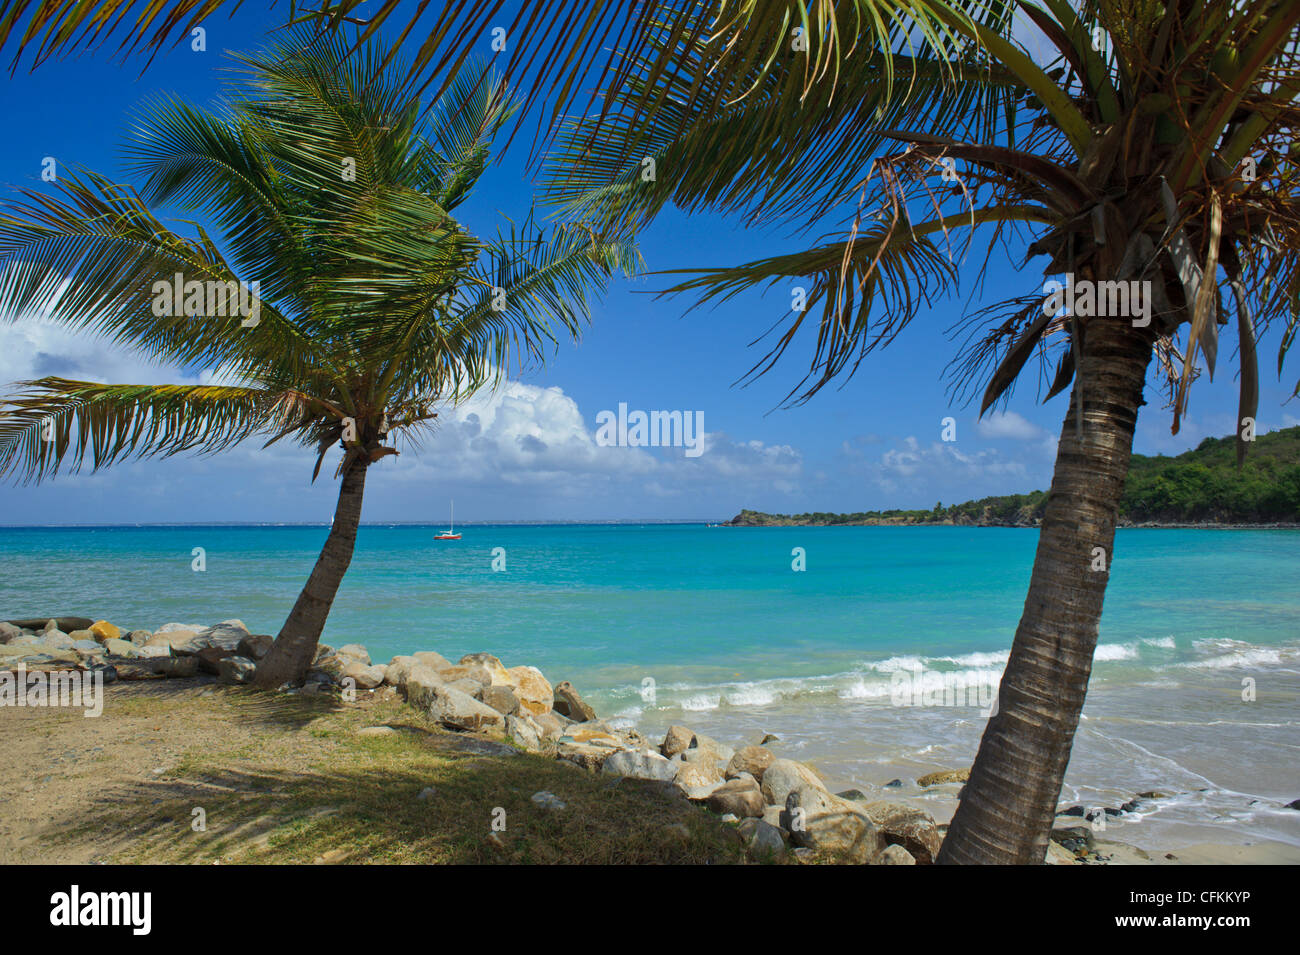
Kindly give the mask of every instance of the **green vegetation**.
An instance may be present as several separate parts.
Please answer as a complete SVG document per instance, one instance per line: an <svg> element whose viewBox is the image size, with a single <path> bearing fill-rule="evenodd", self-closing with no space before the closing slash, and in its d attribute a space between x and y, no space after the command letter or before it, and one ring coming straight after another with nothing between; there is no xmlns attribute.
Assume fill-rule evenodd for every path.
<svg viewBox="0 0 1300 955"><path fill-rule="evenodd" d="M1237 468L1235 437L1207 438L1197 448L1174 457L1133 455L1120 508L1121 521L1133 523L1300 523L1300 426L1262 434L1254 443L1242 468ZM1029 526L1041 521L1048 496L1044 490L1023 494L994 496L945 507L939 502L930 510L899 509L842 514L817 512L794 515L773 515L745 509L728 523L737 526L801 525L954 524Z"/></svg>

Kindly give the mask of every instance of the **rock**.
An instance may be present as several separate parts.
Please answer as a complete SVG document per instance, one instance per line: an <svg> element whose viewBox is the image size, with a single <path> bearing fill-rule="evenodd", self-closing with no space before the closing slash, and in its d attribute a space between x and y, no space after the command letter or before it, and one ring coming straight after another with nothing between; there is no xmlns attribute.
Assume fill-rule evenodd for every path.
<svg viewBox="0 0 1300 955"><path fill-rule="evenodd" d="M169 647L161 646L137 646L137 652L140 657L160 658L171 657L171 652Z"/></svg>
<svg viewBox="0 0 1300 955"><path fill-rule="evenodd" d="M152 637L146 642L146 646L163 646L169 648L169 653L174 646L186 644L197 636L198 629L190 629L178 624L167 624L153 633Z"/></svg>
<svg viewBox="0 0 1300 955"><path fill-rule="evenodd" d="M899 844L888 844L877 856L873 864L882 865L916 865L918 860L914 856Z"/></svg>
<svg viewBox="0 0 1300 955"><path fill-rule="evenodd" d="M530 798L532 802L540 807L555 811L566 809L566 804L554 794L548 791L543 790L533 794Z"/></svg>
<svg viewBox="0 0 1300 955"><path fill-rule="evenodd" d="M541 730L544 739L557 739L566 734L568 721L564 718L552 712L546 712L539 714L533 714L532 717L534 721Z"/></svg>
<svg viewBox="0 0 1300 955"><path fill-rule="evenodd" d="M1137 793L1138 798L1147 799L1156 799L1171 798L1171 793L1159 790L1152 790L1148 791Z"/></svg>
<svg viewBox="0 0 1300 955"><path fill-rule="evenodd" d="M357 735L361 737L372 738L395 736L398 732L394 727L386 725L373 726L365 727L357 731Z"/></svg>
<svg viewBox="0 0 1300 955"><path fill-rule="evenodd" d="M73 643L72 648L80 654L92 655L102 655L105 651L104 646L92 640L78 640ZM139 648L142 653L146 649L161 649L159 648ZM169 651L165 648L161 648L164 654L169 654Z"/></svg>
<svg viewBox="0 0 1300 955"><path fill-rule="evenodd" d="M584 743L580 743L568 738L562 737L557 742L557 754L558 758L575 764L591 772L599 771L605 761L611 754L611 750L605 747Z"/></svg>
<svg viewBox="0 0 1300 955"><path fill-rule="evenodd" d="M419 651L412 655L419 664L430 667L436 672L440 672L445 669L449 668L453 665L446 658L433 651Z"/></svg>
<svg viewBox="0 0 1300 955"><path fill-rule="evenodd" d="M476 664L450 666L438 672L446 684L450 684L468 681L475 683L479 688L476 692L480 693L483 688L493 685L493 673L488 667Z"/></svg>
<svg viewBox="0 0 1300 955"><path fill-rule="evenodd" d="M1054 865L1074 865L1079 864L1077 859L1073 852L1066 849L1058 843L1050 840L1043 864Z"/></svg>
<svg viewBox="0 0 1300 955"><path fill-rule="evenodd" d="M839 792L835 794L840 798L856 802L865 802L869 801L869 797L859 789L854 788Z"/></svg>
<svg viewBox="0 0 1300 955"><path fill-rule="evenodd" d="M492 726L503 724L503 715L465 693L448 685L440 685L432 689L432 698L428 706L428 712L431 718L448 727L461 730L476 731Z"/></svg>
<svg viewBox="0 0 1300 955"><path fill-rule="evenodd" d="M532 716L537 716L549 712L553 706L554 692L550 684L536 667L528 666L516 666L505 671L510 681L510 685L518 699L520 711Z"/></svg>
<svg viewBox="0 0 1300 955"><path fill-rule="evenodd" d="M23 629L8 622L0 622L0 644L8 644L14 638L24 633Z"/></svg>
<svg viewBox="0 0 1300 955"><path fill-rule="evenodd" d="M775 755L769 750L761 746L745 746L737 750L728 763L725 774L728 779L735 778L743 773L747 773L761 783L765 771L776 759Z"/></svg>
<svg viewBox="0 0 1300 955"><path fill-rule="evenodd" d="M601 768L602 772L637 779L673 781L676 773L676 765L661 755L648 749L639 751L627 750L617 751L607 757L603 762Z"/></svg>
<svg viewBox="0 0 1300 955"><path fill-rule="evenodd" d="M884 784L885 788L902 788L904 784L901 779L895 778Z"/></svg>
<svg viewBox="0 0 1300 955"><path fill-rule="evenodd" d="M404 686L407 678L412 669L420 664L414 655L399 655L393 657L387 667L385 674L385 683L400 688Z"/></svg>
<svg viewBox="0 0 1300 955"><path fill-rule="evenodd" d="M1286 804L1285 808L1296 810L1300 810L1300 799L1296 799L1291 802Z"/></svg>
<svg viewBox="0 0 1300 955"><path fill-rule="evenodd" d="M605 725L598 722L593 724L575 724L565 729L564 735L579 743L588 743L616 748L627 748L622 746L620 738Z"/></svg>
<svg viewBox="0 0 1300 955"><path fill-rule="evenodd" d="M781 830L757 817L741 820L738 830L750 857L756 861L773 861L785 855L786 845Z"/></svg>
<svg viewBox="0 0 1300 955"><path fill-rule="evenodd" d="M931 864L935 861L943 838L934 819L926 812L903 804L886 801L857 802L861 810L865 812L889 844L902 846L918 864Z"/></svg>
<svg viewBox="0 0 1300 955"><path fill-rule="evenodd" d="M802 785L790 792L786 799L786 816L792 841L801 847L812 849L820 853L830 853L855 864L869 864L886 846L885 840L859 805L832 795L819 785ZM784 760L777 760L765 775L764 788L771 778L771 772Z"/></svg>
<svg viewBox="0 0 1300 955"><path fill-rule="evenodd" d="M102 643L109 639L120 639L122 634L120 628L105 620L101 620L93 623L90 627L86 628L94 634L94 639Z"/></svg>
<svg viewBox="0 0 1300 955"><path fill-rule="evenodd" d="M540 751L543 737L541 729L531 718L525 715L507 715L505 723L505 730L507 735L519 745L531 752Z"/></svg>
<svg viewBox="0 0 1300 955"><path fill-rule="evenodd" d="M258 661L264 658L274 644L275 637L265 634L248 634L239 641L236 648L237 655Z"/></svg>
<svg viewBox="0 0 1300 955"><path fill-rule="evenodd" d="M1050 840L1059 844L1071 852L1082 850L1086 851L1094 847L1095 841L1091 827L1087 826L1054 827L1050 834Z"/></svg>
<svg viewBox="0 0 1300 955"><path fill-rule="evenodd" d="M130 658L142 656L141 650L132 642L118 638L111 638L103 641L102 645L106 653L115 656Z"/></svg>
<svg viewBox="0 0 1300 955"><path fill-rule="evenodd" d="M220 682L230 684L243 684L251 682L256 670L256 661L245 657L230 655L222 658L218 665L218 675Z"/></svg>
<svg viewBox="0 0 1300 955"><path fill-rule="evenodd" d="M48 632L45 636L45 640L41 641L42 645L51 649L62 650L72 649L77 641L74 641L71 636L56 630ZM120 643L125 641L117 641Z"/></svg>
<svg viewBox="0 0 1300 955"><path fill-rule="evenodd" d="M484 692L487 687L482 683L474 679L467 677L451 681L446 684L475 699L480 701ZM447 671L443 671L444 677L451 674L454 669Z"/></svg>
<svg viewBox="0 0 1300 955"><path fill-rule="evenodd" d="M695 735L693 731L683 726L673 725L668 730L660 747L660 753L667 758L671 758L679 753L683 752L690 747Z"/></svg>
<svg viewBox="0 0 1300 955"><path fill-rule="evenodd" d="M437 796L437 790L433 787L425 787L417 794L417 800L426 801Z"/></svg>
<svg viewBox="0 0 1300 955"><path fill-rule="evenodd" d="M730 813L742 818L761 818L765 815L766 806L760 788L750 779L734 779L725 783L710 794L707 800L708 809L718 813Z"/></svg>
<svg viewBox="0 0 1300 955"><path fill-rule="evenodd" d="M404 684L407 703L418 710L427 711L433 702L435 690L445 686L443 680L433 668L419 663L409 671Z"/></svg>
<svg viewBox="0 0 1300 955"><path fill-rule="evenodd" d="M707 758L715 762L721 763L725 766L734 756L735 752L733 748L702 734L696 733L687 752L682 755L689 761L699 758Z"/></svg>
<svg viewBox="0 0 1300 955"><path fill-rule="evenodd" d="M512 715L519 711L520 701L512 688L508 686L490 686L482 690L482 702L493 709L504 715Z"/></svg>
<svg viewBox="0 0 1300 955"><path fill-rule="evenodd" d="M124 638L136 645L142 647L152 638L153 632L148 630L140 629L129 631Z"/></svg>
<svg viewBox="0 0 1300 955"><path fill-rule="evenodd" d="M597 718L594 710L584 701L570 682L565 681L554 687L554 699L553 708L555 712L577 722L593 721Z"/></svg>
<svg viewBox="0 0 1300 955"><path fill-rule="evenodd" d="M221 671L220 666L222 660L237 655L235 649L231 648L206 646L193 653L181 653L174 647L173 652L183 656L192 656L198 659L199 671L219 675Z"/></svg>
<svg viewBox="0 0 1300 955"><path fill-rule="evenodd" d="M712 759L692 762L683 761L677 766L673 781L691 798L702 798L711 793L723 783L723 778Z"/></svg>
<svg viewBox="0 0 1300 955"><path fill-rule="evenodd" d="M824 785L815 772L803 764L790 759L776 759L764 770L761 785L761 792L767 803L773 805L784 806L789 794L799 788L809 786L825 791Z"/></svg>
<svg viewBox="0 0 1300 955"><path fill-rule="evenodd" d="M368 666L372 663L368 652L365 647L359 644L347 644L335 651L337 655L361 662L363 665Z"/></svg>
<svg viewBox="0 0 1300 955"><path fill-rule="evenodd" d="M91 618L71 617L43 618L9 619L7 623L22 630L39 632L47 628L52 629L58 629L69 633L74 630L89 628L92 624ZM55 626L50 627L51 621Z"/></svg>
<svg viewBox="0 0 1300 955"><path fill-rule="evenodd" d="M780 738L772 734L765 734L758 745L763 746L770 742L779 742Z"/></svg>
<svg viewBox="0 0 1300 955"><path fill-rule="evenodd" d="M193 657L174 657L170 656L155 658L142 657L128 662L118 662L113 665L118 679L129 681L168 678L191 678L198 674L198 660Z"/></svg>
<svg viewBox="0 0 1300 955"><path fill-rule="evenodd" d="M68 636L75 641L89 641L96 642L93 632L87 629L80 629L68 632ZM52 633L53 631L47 632Z"/></svg>
<svg viewBox="0 0 1300 955"><path fill-rule="evenodd" d="M345 665L341 675L343 679L350 679L354 681L357 689L372 689L379 686L383 683L385 675L385 667L369 665L358 658L355 658Z"/></svg>
<svg viewBox="0 0 1300 955"><path fill-rule="evenodd" d="M917 779L917 784L923 787L951 783L966 783L969 778L969 769L959 770L943 771L927 774Z"/></svg>

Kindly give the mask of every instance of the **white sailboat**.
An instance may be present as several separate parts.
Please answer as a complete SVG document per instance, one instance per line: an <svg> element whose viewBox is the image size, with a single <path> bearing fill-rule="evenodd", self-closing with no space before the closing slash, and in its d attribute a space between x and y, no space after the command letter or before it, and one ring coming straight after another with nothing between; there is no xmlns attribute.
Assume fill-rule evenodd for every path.
<svg viewBox="0 0 1300 955"><path fill-rule="evenodd" d="M461 540L461 535L454 532L454 499L451 503L451 515L450 528L443 533L435 536L433 540Z"/></svg>

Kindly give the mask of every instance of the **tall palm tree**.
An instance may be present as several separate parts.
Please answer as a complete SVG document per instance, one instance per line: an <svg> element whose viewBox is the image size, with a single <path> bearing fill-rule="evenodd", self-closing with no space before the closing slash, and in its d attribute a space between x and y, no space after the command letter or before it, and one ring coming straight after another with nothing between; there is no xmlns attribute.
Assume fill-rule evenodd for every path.
<svg viewBox="0 0 1300 955"><path fill-rule="evenodd" d="M954 262L979 230L991 247L1009 234L1025 235L1044 276L1151 283L1151 322L1044 310L1041 277L1027 278L1021 295L971 314L972 342L954 363L954 395L987 378L980 411L1004 399L1030 359L1056 360L1048 397L1072 388L1028 594L998 699L939 861L1034 862L1042 859L1089 676L1133 433L1153 358L1169 392L1176 429L1201 360L1214 372L1220 325L1235 317L1241 380L1239 454L1244 454L1258 400L1256 337L1275 317L1283 321L1278 368L1300 324L1294 146L1300 78L1296 39L1300 6L1288 0L758 0L526 0L504 26L510 45L507 76L544 64L523 101L546 103L555 119L575 105L593 77L599 107L568 127L554 156L582 162L577 171L551 169L551 197L602 235L627 235L668 205L735 213L754 223L791 225L830 233L807 251L704 272L674 289L714 299L773 282L806 287L806 309L792 315L756 372L771 369L821 302L809 375L790 395L803 401L894 337L935 294L952 289L961 273ZM39 1L20 32L21 6L0 22L0 46L12 34L40 60L60 49L102 42L119 0L79 5ZM469 0L430 12L430 31L413 64L412 82L444 83L500 16L496 0ZM174 0L151 7L122 41L127 49L152 48L216 10L218 4ZM358 14L359 0L334 0L309 16L333 29ZM370 32L395 8L385 5L366 22ZM1053 50L1046 63L1022 39ZM405 27L409 34L427 11L421 6Z"/></svg>
<svg viewBox="0 0 1300 955"><path fill-rule="evenodd" d="M1257 335L1272 316L1285 316L1278 368L1296 332L1300 291L1296 148L1300 5L1279 0L1084 2L1022 0L1023 24L1054 52L1050 62L1034 62L1004 4L989 3L983 18L928 5L952 32L938 45L886 57L870 44L818 76L805 65L816 57L771 43L768 55L728 69L702 35L690 42L665 34L634 61L600 113L571 124L557 150L549 197L607 234L634 233L667 204L732 211L755 223L787 223L837 232L806 251L698 273L672 288L709 302L769 283L807 287L806 310L793 312L755 372L765 372L789 348L810 313L818 316L810 371L789 397L801 402L895 336L936 293L954 290L962 271L954 264L976 231L988 233L989 250L1012 229L1026 234L1042 272L1026 274L1018 293L967 316L971 344L952 366L955 395L985 381L980 414L1006 398L1033 356L1056 361L1047 398L1072 386L1027 596L992 716L938 860L942 862L1035 863L1043 860L1090 675L1137 416L1154 356L1168 388L1175 434L1200 360L1214 374L1220 325L1235 317L1240 363L1239 458L1252 438L1258 398ZM1110 308L1059 307L1043 278L1068 277L1073 288L1093 283ZM853 37L855 4L844 2L820 31ZM1135 283L1144 297L1122 305L1115 282ZM672 48L679 65L662 68L660 52ZM646 156L655 158L656 178L640 175ZM791 76L807 76L802 92L791 96Z"/></svg>
<svg viewBox="0 0 1300 955"><path fill-rule="evenodd" d="M89 171L60 178L53 194L24 189L0 213L0 317L36 316L103 335L158 361L216 372L223 385L107 385L52 377L31 382L0 407L0 475L39 480L88 461L97 469L127 457L218 452L259 433L268 445L287 437L316 451L314 481L331 449L338 447L340 490L332 526L319 558L257 674L257 683L272 687L304 678L353 551L369 467L397 451L390 439L405 432L417 443L441 408L498 379L510 366L539 361L559 333L576 336L588 314L587 298L614 270L634 270L638 255L630 238L605 241L582 228L537 229L530 218L487 240L470 235L453 216L487 166L490 144L513 109L505 84L489 69L465 69L430 111L400 85L401 69L385 47L369 42L352 56L343 36L296 30L263 54L241 57L243 73L221 112L201 111L174 99L157 102L137 122L129 149L130 168L144 182L139 194ZM201 227L188 239L159 222L146 203L169 203L210 216L224 234L225 254Z"/></svg>

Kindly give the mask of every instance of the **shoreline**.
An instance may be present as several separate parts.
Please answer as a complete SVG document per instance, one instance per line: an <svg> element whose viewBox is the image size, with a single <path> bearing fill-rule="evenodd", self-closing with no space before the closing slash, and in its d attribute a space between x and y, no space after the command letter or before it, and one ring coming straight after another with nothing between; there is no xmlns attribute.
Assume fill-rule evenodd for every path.
<svg viewBox="0 0 1300 955"><path fill-rule="evenodd" d="M733 746L674 723L661 741L617 720L601 719L567 681L552 685L532 666L507 667L488 653L469 654L456 665L430 650L396 657L387 665L373 665L365 648L355 644L337 649L323 646L306 686L284 689L266 698L302 696L355 702L357 694L406 699L405 708L460 736L495 741L600 775L657 783L688 804L708 808L718 820L739 832L751 857L758 851L806 862L829 854L842 861L924 864L934 859L948 820L935 796L957 795L965 771L950 771L916 779L911 792L899 778L869 793L856 788L833 793L814 762L806 764L790 757L802 752L796 733L788 741L769 735ZM38 641L31 632L0 634L0 668L30 661L35 670L65 666L108 674L122 685L172 677L185 684L237 686L251 678L257 656L270 647L271 636L251 634L235 619L205 629L179 623L124 635L104 620L59 639L58 625L87 624L87 618L63 618L48 623ZM1300 846L1264 839L1242 843L1198 842L1183 848L1151 849L1113 838L1114 830L1085 819L1084 807L1061 806L1047 862L1058 864L1151 864L1300 861ZM815 819L848 814L856 827L847 838L842 827L814 826L810 835L791 830L789 797L804 801ZM1107 806L1100 818L1130 810ZM1173 794L1146 793L1153 800ZM86 646L87 631L96 647Z"/></svg>

